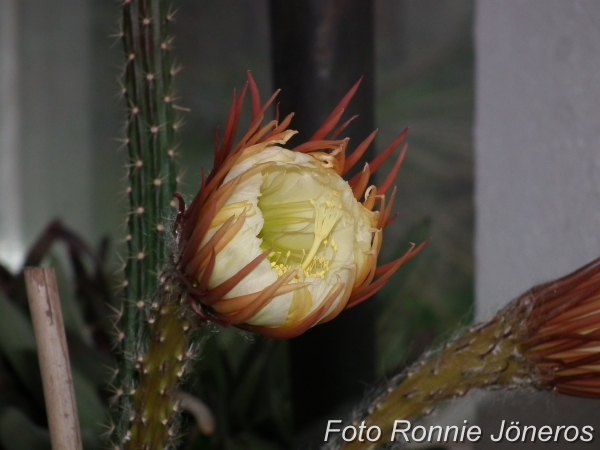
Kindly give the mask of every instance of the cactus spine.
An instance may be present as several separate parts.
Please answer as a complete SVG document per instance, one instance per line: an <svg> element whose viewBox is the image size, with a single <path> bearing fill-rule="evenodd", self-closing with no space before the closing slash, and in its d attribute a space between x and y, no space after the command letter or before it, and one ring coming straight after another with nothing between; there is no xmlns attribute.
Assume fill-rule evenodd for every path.
<svg viewBox="0 0 600 450"><path fill-rule="evenodd" d="M161 351L169 351L174 358L180 355L180 347L189 345L182 328L178 340L166 348L160 340L163 335L174 340L172 322L180 317L174 311L174 293L164 286L157 291L157 275L165 266L168 251L165 238L166 220L177 183L174 138L177 125L173 103L172 78L175 72L171 65L169 27L172 17L165 0L124 0L122 4L122 26L121 35L125 56L123 91L127 109L127 134L128 164L127 169L130 210L127 220L127 233L128 254L125 266L126 279L125 284L126 297L123 310L122 329L119 335L123 356L118 373L118 389L119 417L115 425L113 442L116 448L123 448L132 438L131 420L140 415L136 409L141 406L140 394L132 395L143 387L145 394L156 400L148 390L156 387L157 383L153 381L146 387L139 385L144 379L144 370L148 371L150 356L158 342ZM167 407L173 408L170 399L165 399ZM153 317L162 318L149 326Z"/></svg>
<svg viewBox="0 0 600 450"><path fill-rule="evenodd" d="M179 283L173 282L168 274L164 274L161 279L157 293L158 302L152 305L152 312L149 319L151 340L147 350L136 364L139 375L139 384L133 395L134 410L129 419L131 423L126 449L157 449L174 448L179 432L179 426L176 415L179 410L178 403L175 398L175 389L183 378L190 363L196 352L189 344L197 321L189 317L189 309L185 303L185 296Z"/></svg>

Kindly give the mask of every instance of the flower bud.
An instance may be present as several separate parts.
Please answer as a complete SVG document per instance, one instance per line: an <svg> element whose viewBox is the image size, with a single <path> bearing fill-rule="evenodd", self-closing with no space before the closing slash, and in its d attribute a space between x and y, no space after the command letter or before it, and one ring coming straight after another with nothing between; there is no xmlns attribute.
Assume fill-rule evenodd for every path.
<svg viewBox="0 0 600 450"><path fill-rule="evenodd" d="M347 158L348 139L334 139L348 122L328 138L358 87L358 82L309 141L293 149L284 147L296 132L287 128L293 115L261 125L265 111L277 93L262 107L254 79L249 75L247 84L239 98L235 95L222 142L215 150L213 171L202 182L201 189L187 209L179 195L180 209L175 228L179 252L176 266L180 279L185 283L195 311L201 316L277 338L288 338L300 334L316 324L331 320L344 310L360 303L378 291L398 268L417 254L424 245L410 247L402 258L377 268L377 260L382 244L382 230L389 223L394 192L386 202L386 194L399 170L406 151L406 144L402 149L391 172L380 187L369 186L369 178L405 139L406 130L380 155L348 182L343 177L358 161L374 138L374 132ZM233 145L245 93L249 86L252 99L252 122L239 143Z"/></svg>
<svg viewBox="0 0 600 450"><path fill-rule="evenodd" d="M549 388L554 388L561 393L575 396L600 398L600 258L561 279L534 288L517 300L516 309L518 314L525 318L524 323L526 335L520 346L524 356L530 363L534 364L538 383Z"/></svg>

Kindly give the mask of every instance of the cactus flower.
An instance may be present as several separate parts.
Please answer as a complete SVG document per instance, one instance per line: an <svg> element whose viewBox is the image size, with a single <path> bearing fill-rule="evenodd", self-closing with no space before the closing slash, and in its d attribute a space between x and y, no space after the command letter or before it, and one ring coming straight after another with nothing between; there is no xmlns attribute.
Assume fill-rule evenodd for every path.
<svg viewBox="0 0 600 450"><path fill-rule="evenodd" d="M292 150L285 147L296 131L288 129L292 114L280 122L276 119L261 127L264 113L277 93L262 107L256 84L249 74L247 85L239 98L235 95L222 142L216 145L213 171L203 181L199 192L187 209L179 195L180 210L175 227L179 253L176 263L178 275L185 285L194 310L201 316L277 338L289 338L302 333L314 325L331 320L344 310L360 303L378 291L398 268L417 254L425 245L411 246L400 259L379 267L377 261L382 242L382 231L389 222L395 189L388 202L386 198L406 153L406 144L400 151L393 169L380 186L369 185L369 178L405 139L406 130L381 154L347 182L343 177L359 160L375 137L374 132L347 157L348 139L335 139L349 121L332 133L359 84L355 85L311 139ZM245 94L249 87L252 99L252 122L238 144L233 144Z"/></svg>

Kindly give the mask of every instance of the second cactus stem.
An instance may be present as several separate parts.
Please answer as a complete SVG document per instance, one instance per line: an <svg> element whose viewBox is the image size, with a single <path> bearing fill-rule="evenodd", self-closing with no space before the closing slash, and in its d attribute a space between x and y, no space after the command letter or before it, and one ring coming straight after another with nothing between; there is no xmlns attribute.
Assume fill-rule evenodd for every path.
<svg viewBox="0 0 600 450"><path fill-rule="evenodd" d="M162 450L176 447L177 438L180 434L178 419L179 405L177 399L176 390L195 356L196 348L191 343L192 334L200 325L197 317L190 317L190 311L180 284L176 282L173 275L164 272L159 279L159 286L155 300L151 306L152 312L149 319L150 337L146 351L136 362L139 382L133 396L133 411L130 419L131 423L126 450Z"/></svg>
<svg viewBox="0 0 600 450"><path fill-rule="evenodd" d="M358 412L354 426L364 419L367 427L377 425L381 430L381 436L388 436L378 442L360 442L356 440L350 443L332 442L328 448L351 450L370 450L389 443L395 420L406 420L428 415L442 401L462 396L472 389L496 386L514 387L532 384L530 366L519 353L518 346L520 331L504 316L500 315L487 324L473 328L459 338L450 342L436 355L428 356L385 386L382 392L368 405L368 411Z"/></svg>

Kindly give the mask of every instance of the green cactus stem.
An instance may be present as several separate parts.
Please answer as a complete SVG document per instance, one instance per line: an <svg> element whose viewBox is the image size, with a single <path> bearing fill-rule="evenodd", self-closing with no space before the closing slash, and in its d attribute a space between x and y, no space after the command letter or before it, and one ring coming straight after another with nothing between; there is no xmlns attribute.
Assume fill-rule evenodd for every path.
<svg viewBox="0 0 600 450"><path fill-rule="evenodd" d="M429 414L440 402L461 396L474 388L501 388L505 389L530 387L540 390L551 390L563 394L587 398L600 398L600 374L598 349L600 324L600 258L561 278L532 288L500 310L494 318L486 324L473 327L461 336L447 343L439 352L424 356L421 361L389 382L363 409L356 412L352 420L355 427L364 422L366 427L375 426L380 427L382 439L377 442L356 441L344 444L338 437L327 445L329 449L363 450L372 449L389 444L395 421L413 419Z"/></svg>
<svg viewBox="0 0 600 450"><path fill-rule="evenodd" d="M128 151L127 175L129 183L127 190L129 196L130 210L127 221L127 238L128 250L125 267L125 299L123 311L122 328L119 333L123 355L118 374L118 385L120 417L115 426L117 447L121 446L129 426L127 418L133 414L131 399L128 394L136 389L136 363L148 334L148 318L151 314L150 304L157 286L157 275L165 265L168 252L165 240L166 223L177 181L176 174L174 137L177 125L173 103L172 78L175 71L171 68L169 26L172 18L165 0L124 0L122 4L122 39L126 61L124 73L123 92L127 109L127 137L125 141Z"/></svg>
<svg viewBox="0 0 600 450"><path fill-rule="evenodd" d="M172 277L165 273L161 278L155 304L151 305L152 312L149 319L150 336L149 347L136 363L139 376L139 383L133 395L134 409L130 417L131 427L127 435L126 449L134 450L146 450L175 448L178 436L180 435L178 419L179 404L175 399L174 393L196 353L196 348L190 345L190 339L199 322L197 317L189 317L190 309L186 303L185 296L180 283L174 282Z"/></svg>
<svg viewBox="0 0 600 450"><path fill-rule="evenodd" d="M345 443L338 441L331 442L328 448L342 448L346 450L370 450L388 444L392 433L395 420L408 420L428 415L440 402L463 396L472 388L509 387L528 386L534 383L532 376L532 365L526 361L518 349L523 333L522 329L514 325L513 317L500 314L487 324L473 328L460 337L447 343L443 349L434 355L426 355L420 362L389 382L377 396L369 403L363 411L358 411L352 423L357 426L364 420L367 427L375 425L381 429L381 438L378 442L356 441Z"/></svg>

